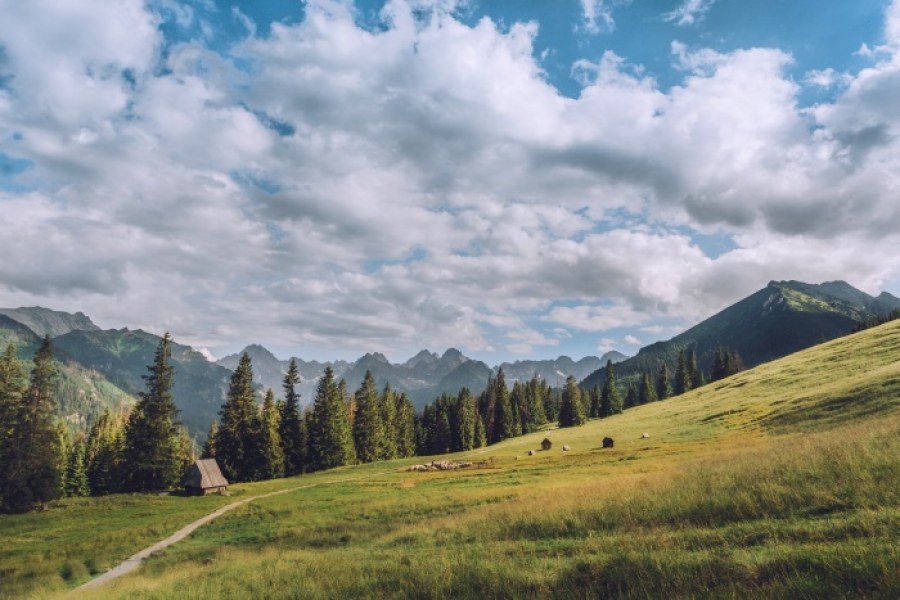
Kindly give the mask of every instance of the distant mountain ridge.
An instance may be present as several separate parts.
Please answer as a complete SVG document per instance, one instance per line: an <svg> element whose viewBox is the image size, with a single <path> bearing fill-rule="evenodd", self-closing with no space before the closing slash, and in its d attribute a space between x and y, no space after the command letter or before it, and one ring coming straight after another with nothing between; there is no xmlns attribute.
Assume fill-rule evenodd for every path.
<svg viewBox="0 0 900 600"><path fill-rule="evenodd" d="M861 324L883 318L900 308L900 299L884 292L875 298L841 281L812 284L796 281L771 281L766 287L743 299L669 340L657 342L641 349L637 355L616 365L619 382L633 380L644 372L651 372L655 377L664 362L673 373L679 351L693 349L697 354L699 367L710 373L716 346L723 346L739 352L748 368L850 333ZM582 386L590 388L603 382L606 370L602 367L583 380Z"/></svg>
<svg viewBox="0 0 900 600"><path fill-rule="evenodd" d="M100 329L85 314L78 312L73 314L40 307L21 307L16 309L0 308L0 315L4 315L26 326L40 338L48 334L52 338L75 330L96 331Z"/></svg>
<svg viewBox="0 0 900 600"><path fill-rule="evenodd" d="M344 361L330 363L308 362L295 357L301 377L299 388L302 404L309 404L314 397L317 381L326 366L331 366L337 378L345 380L351 392L360 386L367 370L371 372L379 388L389 385L394 389L408 394L416 407L420 408L444 393L456 394L464 387L479 393L499 368L503 368L506 379L510 387L515 380L527 380L536 375L549 381L570 375L581 379L603 364L609 358L616 362L625 356L617 352L606 353L603 358L586 357L576 362L566 355L553 360L533 360L504 363L492 368L483 362L466 357L458 349L450 348L441 355L427 350L422 350L403 363L392 364L382 353L368 353L351 363ZM279 359L261 345L253 344L243 349L252 360L255 380L265 388L272 388L278 395L290 361ZM221 359L216 363L231 370L237 366L241 352Z"/></svg>

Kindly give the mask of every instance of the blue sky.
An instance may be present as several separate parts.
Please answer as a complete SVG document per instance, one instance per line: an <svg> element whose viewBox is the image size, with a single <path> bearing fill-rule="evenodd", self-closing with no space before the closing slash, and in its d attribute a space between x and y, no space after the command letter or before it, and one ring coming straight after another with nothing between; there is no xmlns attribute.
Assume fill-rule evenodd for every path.
<svg viewBox="0 0 900 600"><path fill-rule="evenodd" d="M627 353L672 335L776 279L845 280L867 291L900 293L900 112L900 0L833 3L717 0L385 1L36 0L0 8L0 306L39 305L89 313L101 326L170 330L177 340L223 355L259 342L282 356L352 359L371 350L401 361L424 347L439 351L451 346L491 363L520 358L588 355L615 348Z"/></svg>

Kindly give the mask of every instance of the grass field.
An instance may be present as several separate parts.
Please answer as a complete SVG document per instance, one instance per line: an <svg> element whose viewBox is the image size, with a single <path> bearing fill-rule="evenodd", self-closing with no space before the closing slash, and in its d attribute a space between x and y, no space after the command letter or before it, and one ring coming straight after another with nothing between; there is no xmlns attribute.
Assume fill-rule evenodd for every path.
<svg viewBox="0 0 900 600"><path fill-rule="evenodd" d="M151 558L139 571L79 598L339 598L421 598L776 597L795 598L900 598L900 321L800 352L682 396L579 427L532 434L459 457L476 461L474 469L410 474L401 467L424 459L372 464L285 480L235 486L235 497L301 485L320 484L245 505L205 526L189 538ZM66 597L70 588L229 499L119 496L67 501L40 513L0 517L0 592L1 596ZM552 450L527 456L546 435L555 443ZM607 435L616 439L615 449L601 449L600 440Z"/></svg>

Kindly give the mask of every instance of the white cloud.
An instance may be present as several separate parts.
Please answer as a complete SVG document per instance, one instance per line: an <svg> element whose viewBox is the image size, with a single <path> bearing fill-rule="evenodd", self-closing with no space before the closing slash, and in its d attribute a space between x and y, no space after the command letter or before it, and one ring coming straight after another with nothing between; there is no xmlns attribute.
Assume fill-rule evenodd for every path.
<svg viewBox="0 0 900 600"><path fill-rule="evenodd" d="M718 0L684 0L680 6L673 10L663 14L663 20L674 23L679 26L692 25L702 20L716 2Z"/></svg>
<svg viewBox="0 0 900 600"><path fill-rule="evenodd" d="M642 343L641 340L636 337L632 335L627 335L623 337L623 341L628 344L633 345L639 345Z"/></svg>
<svg viewBox="0 0 900 600"><path fill-rule="evenodd" d="M395 0L385 7L386 31L363 30L345 3L314 2L299 25L273 24L269 37L249 36L224 58L197 42L174 45L163 55L156 17L142 2L74 3L42 1L6 7L0 27L13 89L0 92L0 152L34 161L34 167L14 177L29 193L0 188L0 305L51 304L56 308L87 311L105 326L144 326L211 349L254 341L323 354L377 350L398 353L452 345L471 352L528 352L555 347L568 331L597 334L619 327L637 327L654 336L673 321L693 323L774 279L844 279L870 290L900 276L895 249L900 243L900 145L900 65L892 52L859 73L811 72L809 84L841 81L835 100L807 110L796 107L800 86L785 73L792 57L776 49L751 48L724 53L673 42L672 56L686 77L668 91L613 51L572 66L583 87L578 98L564 98L549 83L532 53L538 24L520 23L501 28L486 18L471 26L454 19L459 3L437 3L428 19L416 20L410 4ZM690 230L733 235L739 248L711 260L690 240ZM583 10L599 26L618 4L592 1ZM46 18L56 10L80 26L75 30ZM888 14L886 40L895 40L896 2ZM528 323L547 323L549 334Z"/></svg>
<svg viewBox="0 0 900 600"><path fill-rule="evenodd" d="M580 0L583 18L582 25L583 30L591 34L596 34L615 30L615 20L613 16L615 9L630 4L634 0Z"/></svg>

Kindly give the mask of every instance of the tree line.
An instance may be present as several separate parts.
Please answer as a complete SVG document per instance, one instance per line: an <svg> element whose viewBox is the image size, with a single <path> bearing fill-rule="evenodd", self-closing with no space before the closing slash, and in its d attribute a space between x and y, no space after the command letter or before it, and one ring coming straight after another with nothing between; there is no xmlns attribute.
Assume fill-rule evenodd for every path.
<svg viewBox="0 0 900 600"><path fill-rule="evenodd" d="M655 378L647 371L622 391L612 361L606 363L604 384L585 391L571 375L560 389L537 377L508 386L502 369L489 378L486 388L477 395L465 387L455 396L444 393L417 415L408 396L386 385L379 391L371 372L367 372L359 389L350 394L344 381L337 381L330 367L324 370L311 405L302 410L297 387L301 379L293 359L283 380L281 399L268 389L259 404L249 355L243 354L230 380L226 399L202 449L202 457L215 458L231 482L256 481L317 471L344 465L475 449L539 430L551 421L562 427L578 426L590 418L607 418L631 407L665 399L705 384L708 377L698 368L695 351L680 351L673 377L664 363ZM30 375L17 358L14 344L0 358L0 512L19 512L58 497L164 490L174 487L197 454L184 428L178 422L173 396L174 370L171 364L171 336L166 332L144 377L146 387L134 409L103 413L87 433L70 438L62 421L56 416L54 394L57 373L50 338L45 337L35 355ZM709 380L721 379L744 368L738 353L725 348L716 348Z"/></svg>

